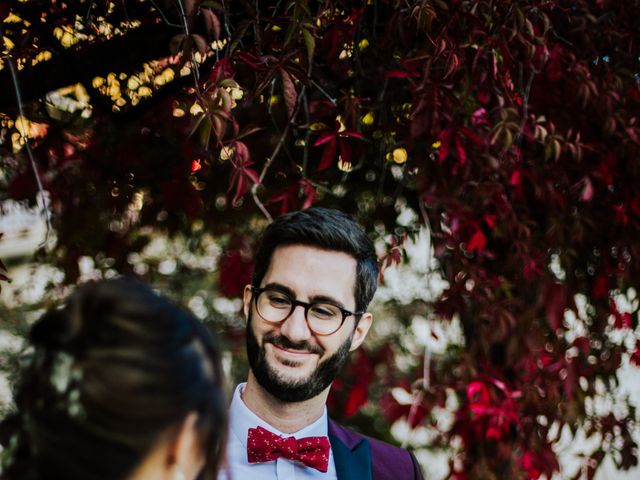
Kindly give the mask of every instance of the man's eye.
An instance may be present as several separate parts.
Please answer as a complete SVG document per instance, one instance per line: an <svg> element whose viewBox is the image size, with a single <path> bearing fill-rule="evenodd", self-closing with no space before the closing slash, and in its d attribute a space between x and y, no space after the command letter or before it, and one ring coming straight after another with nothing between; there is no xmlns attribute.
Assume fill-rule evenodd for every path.
<svg viewBox="0 0 640 480"><path fill-rule="evenodd" d="M270 294L268 298L271 305L276 306L290 306L291 304L290 300L288 298L281 295L274 294Z"/></svg>
<svg viewBox="0 0 640 480"><path fill-rule="evenodd" d="M315 304L310 309L313 315L317 317L326 319L334 317L338 315L337 309L333 306L329 305Z"/></svg>

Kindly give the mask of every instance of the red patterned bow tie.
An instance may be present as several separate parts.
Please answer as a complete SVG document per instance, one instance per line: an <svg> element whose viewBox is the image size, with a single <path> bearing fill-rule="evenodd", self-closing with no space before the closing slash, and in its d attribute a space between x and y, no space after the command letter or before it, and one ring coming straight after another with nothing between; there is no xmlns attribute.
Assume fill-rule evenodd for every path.
<svg viewBox="0 0 640 480"><path fill-rule="evenodd" d="M328 468L330 444L327 437L308 437L297 439L293 437L281 437L261 427L248 429L247 449L248 463L260 463L272 461L282 457L291 460L297 460L324 473Z"/></svg>

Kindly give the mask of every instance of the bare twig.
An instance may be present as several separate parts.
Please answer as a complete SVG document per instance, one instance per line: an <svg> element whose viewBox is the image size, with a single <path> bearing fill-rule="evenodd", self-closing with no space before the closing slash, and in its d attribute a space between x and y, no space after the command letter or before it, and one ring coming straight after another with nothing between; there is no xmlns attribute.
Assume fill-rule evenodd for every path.
<svg viewBox="0 0 640 480"><path fill-rule="evenodd" d="M574 45L572 42L560 35L558 33L554 28L551 28L549 29L554 36L561 41L570 46L573 47Z"/></svg>
<svg viewBox="0 0 640 480"><path fill-rule="evenodd" d="M423 360L423 372L422 385L420 389L414 392L414 398L412 403L410 409L407 421L410 427L414 423L418 410L424 399L426 393L430 387L430 375L431 353L428 345L425 345ZM405 449L411 438L411 433L404 440L402 445Z"/></svg>
<svg viewBox="0 0 640 480"><path fill-rule="evenodd" d="M271 81L269 95L268 109L268 113L271 117L272 111L272 104L271 99L275 98L274 97L275 85L276 78L274 77Z"/></svg>
<svg viewBox="0 0 640 480"><path fill-rule="evenodd" d="M87 11L85 15L84 20L85 25L88 25L90 14L91 16L91 11L95 2L92 0L93 1L89 2L89 7L88 5Z"/></svg>
<svg viewBox="0 0 640 480"><path fill-rule="evenodd" d="M428 264L427 267L427 271L431 271L431 264L430 260L432 255L431 253L432 247L432 231L429 218L423 200L419 200L419 206L420 212L425 226L427 230L427 260Z"/></svg>
<svg viewBox="0 0 640 480"><path fill-rule="evenodd" d="M430 375L431 353L427 343L425 347L423 363L423 389L425 392L429 390L430 386Z"/></svg>
<svg viewBox="0 0 640 480"><path fill-rule="evenodd" d="M259 179L261 184L264 179L268 170L281 149L288 134L290 129L291 122L288 122L279 139L272 153L268 158L261 172Z"/></svg>
<svg viewBox="0 0 640 480"><path fill-rule="evenodd" d="M303 155L302 174L303 178L306 178L306 175L308 163L309 149L309 145L311 134L311 130L309 127L310 119L310 115L308 103L308 99L305 91L304 93L301 93L301 97L304 96L302 103L305 115L305 122L307 126L304 142Z"/></svg>
<svg viewBox="0 0 640 480"><path fill-rule="evenodd" d="M226 53L227 57L231 52L230 51L230 47L232 43L232 36L229 24L229 20L228 17L229 17L227 8L224 0L222 0L222 5L224 13L223 17L224 19L224 25L225 31L227 35L228 40L226 44Z"/></svg>
<svg viewBox="0 0 640 480"><path fill-rule="evenodd" d="M128 11L126 3L126 0L121 0L122 6L126 17L129 22L131 21Z"/></svg>
<svg viewBox="0 0 640 480"><path fill-rule="evenodd" d="M210 110L209 105L204 96L199 83L200 76L199 75L199 67L194 55L193 49L190 53L191 61L191 71L193 79L194 91L196 96L200 101L201 106L204 110L204 115L210 119L213 115ZM190 34L190 30L188 24L186 12L185 12L182 0L176 0L176 2L180 11L180 15L182 20L182 25L181 27L186 39Z"/></svg>
<svg viewBox="0 0 640 480"><path fill-rule="evenodd" d="M194 79L194 83L196 88L196 92L200 93L199 97L201 97L201 94L198 83L199 83L199 71L198 66L192 49L190 54L192 66L191 71ZM176 0L179 9L182 22L182 28L185 35L187 38L190 34L190 30L189 30L186 12L185 12L182 0Z"/></svg>
<svg viewBox="0 0 640 480"><path fill-rule="evenodd" d="M327 92L316 82L312 79L310 79L311 84L319 90L334 106L337 106L337 101L338 100L333 97Z"/></svg>
<svg viewBox="0 0 640 480"><path fill-rule="evenodd" d="M35 177L38 189L41 211L44 217L46 224L46 229L44 241L38 246L42 247L46 246L49 242L52 231L51 216L51 211L49 210L46 196L29 141L28 132L24 132L18 129L19 134L24 142L31 168ZM7 52L5 55L5 60L9 67L10 71L20 117L21 117L25 123L27 119L25 115L21 91L14 63ZM0 38L4 38L4 30L0 22Z"/></svg>
<svg viewBox="0 0 640 480"><path fill-rule="evenodd" d="M181 26L177 24L170 22L169 20L164 13L155 0L150 0L151 3L158 12L162 18L163 21L166 25L177 28L181 28Z"/></svg>
<svg viewBox="0 0 640 480"><path fill-rule="evenodd" d="M516 144L521 145L524 129L527 121L528 109L528 105L530 93L531 88L533 80L535 76L536 72L532 71L528 79L527 84L525 89L522 102L523 108L522 118L518 132L515 140Z"/></svg>
<svg viewBox="0 0 640 480"><path fill-rule="evenodd" d="M273 218L265 207L264 205L259 198L257 194L257 185L259 184L254 184L251 191L252 197L256 205L267 219L269 222L273 222Z"/></svg>
<svg viewBox="0 0 640 480"><path fill-rule="evenodd" d="M260 184L264 179L267 172L274 160L282 148L292 125L300 109L301 99L305 95L306 88L303 86L298 97L295 109L291 117L281 135L277 144L272 153L268 158L266 162L260 175Z"/></svg>
<svg viewBox="0 0 640 480"><path fill-rule="evenodd" d="M259 0L255 0L255 12L254 33L257 46L262 44L261 38L261 34L259 26L260 20L260 15Z"/></svg>
<svg viewBox="0 0 640 480"><path fill-rule="evenodd" d="M289 133L291 126L295 120L300 109L301 99L305 96L306 88L303 86L298 97L294 111L291 117L287 123L274 149L264 165L259 178L259 182L253 185L251 192L255 203L270 222L272 218L258 197L257 194L258 185L262 183L270 167L284 145L284 143Z"/></svg>

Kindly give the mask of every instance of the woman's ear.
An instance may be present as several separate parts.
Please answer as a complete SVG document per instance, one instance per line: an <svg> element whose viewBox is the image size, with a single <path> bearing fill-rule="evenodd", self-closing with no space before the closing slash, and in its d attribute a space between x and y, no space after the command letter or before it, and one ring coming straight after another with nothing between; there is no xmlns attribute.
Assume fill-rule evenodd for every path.
<svg viewBox="0 0 640 480"><path fill-rule="evenodd" d="M205 463L205 454L199 433L196 426L198 416L196 412L190 412L184 419L181 424L177 434L173 440L168 451L167 465L171 475L169 478L181 478L180 471L185 480L189 480L194 479L203 467Z"/></svg>

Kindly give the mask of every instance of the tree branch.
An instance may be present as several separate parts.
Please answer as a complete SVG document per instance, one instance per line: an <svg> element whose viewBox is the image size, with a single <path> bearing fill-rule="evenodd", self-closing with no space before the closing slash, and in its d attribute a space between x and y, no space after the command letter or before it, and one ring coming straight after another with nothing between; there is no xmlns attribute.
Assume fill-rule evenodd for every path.
<svg viewBox="0 0 640 480"><path fill-rule="evenodd" d="M17 128L19 135L24 141L25 147L31 168L34 174L38 189L39 197L39 202L44 219L46 223L46 228L45 237L40 247L46 246L49 242L52 231L51 218L51 211L49 210L46 196L29 141L28 132L23 132L24 129ZM23 127L26 127L27 119L24 110L24 106L21 91L15 66L11 57L6 53L4 57L5 61L9 68L13 84L13 88L15 95L18 108L19 114L23 121ZM4 30L0 22L0 38L4 38Z"/></svg>
<svg viewBox="0 0 640 480"><path fill-rule="evenodd" d="M16 73L21 89L22 99L25 104L42 97L45 93L73 84L80 83L91 85L93 78L115 71L131 72L141 67L144 62L169 55L168 45L175 32L161 24L139 27L122 36L115 36L110 40L97 42L87 45L80 49L61 49L54 52L54 56L50 61L40 63L32 67L27 67ZM13 81L11 73L6 70L0 71L0 91L4 92L12 90ZM6 95L0 97L0 110L6 110L14 105Z"/></svg>

